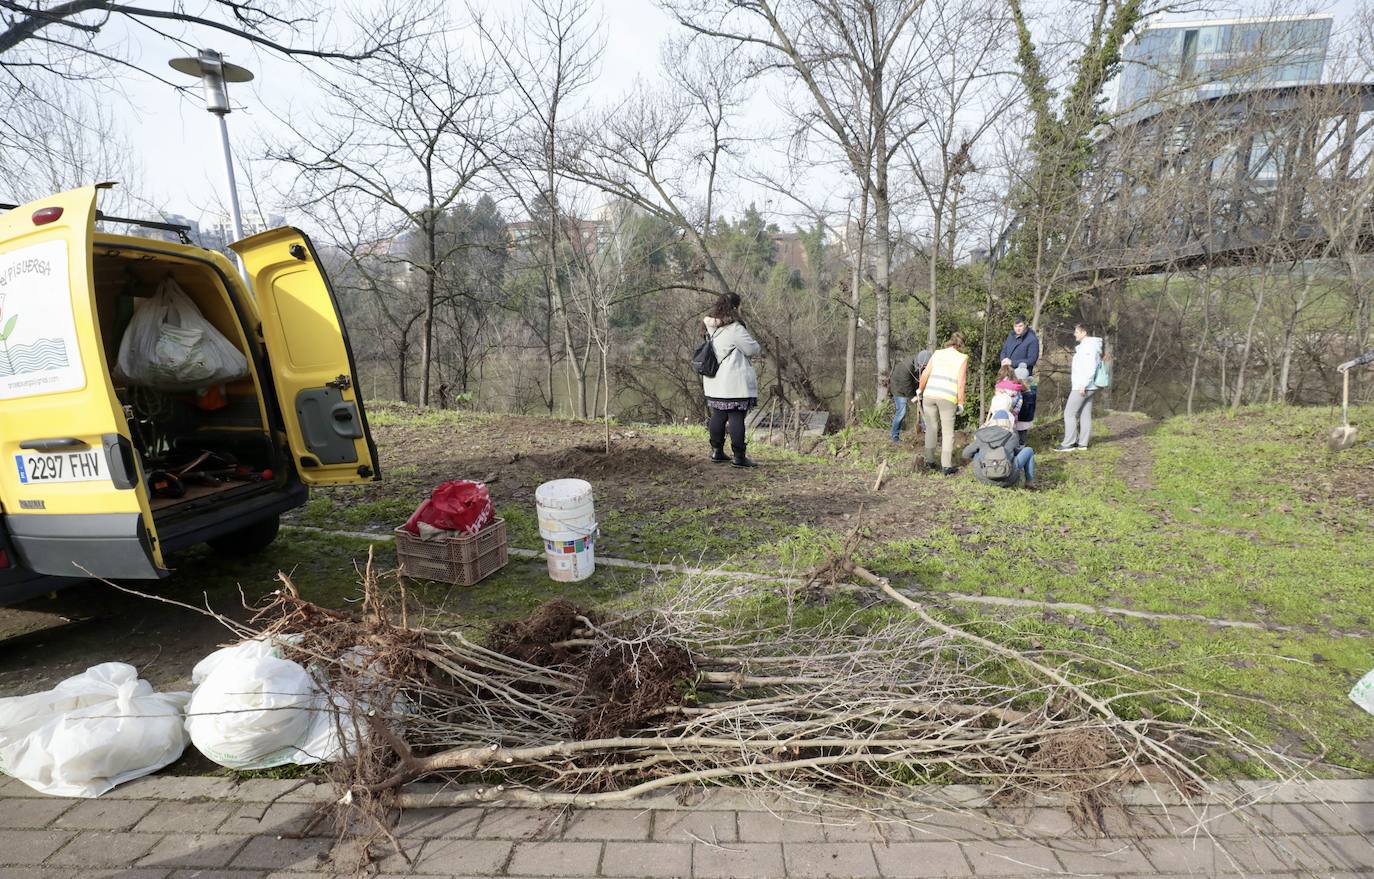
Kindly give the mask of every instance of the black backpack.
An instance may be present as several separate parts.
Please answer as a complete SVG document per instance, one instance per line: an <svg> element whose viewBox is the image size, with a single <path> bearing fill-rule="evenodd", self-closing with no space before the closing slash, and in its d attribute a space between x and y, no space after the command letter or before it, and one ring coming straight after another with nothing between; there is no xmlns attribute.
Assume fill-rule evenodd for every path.
<svg viewBox="0 0 1374 879"><path fill-rule="evenodd" d="M977 430L973 436L980 446L974 464L975 473L981 480L1005 484L1012 480L1016 473L1015 456L1017 450L1017 437L1014 432L998 426L986 426Z"/></svg>
<svg viewBox="0 0 1374 879"><path fill-rule="evenodd" d="M693 368L698 374L708 378L715 377L719 369L720 364L715 351L712 337L708 334L704 340L694 351L691 360Z"/></svg>

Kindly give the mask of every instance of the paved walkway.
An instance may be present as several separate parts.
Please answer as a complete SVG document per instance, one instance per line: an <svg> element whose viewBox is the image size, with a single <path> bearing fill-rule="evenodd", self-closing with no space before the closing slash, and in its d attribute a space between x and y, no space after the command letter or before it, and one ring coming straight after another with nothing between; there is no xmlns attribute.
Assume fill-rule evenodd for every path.
<svg viewBox="0 0 1374 879"><path fill-rule="evenodd" d="M876 823L870 819L771 811L741 794L715 791L686 804L665 796L638 807L579 811L512 808L416 809L402 815L396 833L411 862L391 853L366 871L384 876L521 877L736 877L823 877L1270 876L1367 877L1374 875L1374 781L1319 782L1270 792L1265 804L1252 810L1252 826L1202 804L1212 838L1197 832L1194 812L1144 789L1132 790L1127 808L1109 813L1109 838L1087 838L1076 832L1063 810L1034 806L1011 811L980 808L969 816L919 810L907 813L912 823ZM59 799L36 794L13 780L0 780L0 877L7 879L120 876L129 879L259 879L356 874L359 858L351 843L338 843L330 826L304 830L330 789L311 783L263 780L236 784L226 779L154 777L130 783L96 800ZM973 788L949 788L971 805L981 802L982 792Z"/></svg>

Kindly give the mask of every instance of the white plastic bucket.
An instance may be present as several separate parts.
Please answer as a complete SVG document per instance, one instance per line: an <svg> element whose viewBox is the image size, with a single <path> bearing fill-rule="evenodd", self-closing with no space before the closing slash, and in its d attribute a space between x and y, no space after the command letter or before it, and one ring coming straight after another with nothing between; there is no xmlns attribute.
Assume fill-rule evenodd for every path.
<svg viewBox="0 0 1374 879"><path fill-rule="evenodd" d="M542 484L536 491L537 512L540 534L544 541L550 577L559 582L576 582L591 576L595 568L595 544L598 531L592 487L587 481L578 479L559 479Z"/></svg>

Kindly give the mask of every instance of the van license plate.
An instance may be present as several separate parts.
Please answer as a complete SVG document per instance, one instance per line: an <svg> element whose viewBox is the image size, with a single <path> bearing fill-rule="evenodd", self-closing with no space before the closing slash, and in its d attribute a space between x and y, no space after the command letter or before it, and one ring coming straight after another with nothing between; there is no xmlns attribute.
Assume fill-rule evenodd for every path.
<svg viewBox="0 0 1374 879"><path fill-rule="evenodd" d="M19 482L23 484L97 481L109 479L102 449L67 452L27 452L15 455L15 459Z"/></svg>

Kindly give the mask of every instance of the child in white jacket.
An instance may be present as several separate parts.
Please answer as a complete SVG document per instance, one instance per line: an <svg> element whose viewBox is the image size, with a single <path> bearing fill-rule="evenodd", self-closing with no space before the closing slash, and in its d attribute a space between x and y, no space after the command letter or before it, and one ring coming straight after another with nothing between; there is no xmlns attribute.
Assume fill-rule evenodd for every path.
<svg viewBox="0 0 1374 879"><path fill-rule="evenodd" d="M1055 450L1060 452L1087 448L1090 439L1092 426L1092 400L1098 367L1102 360L1103 342L1101 338L1091 336L1085 325L1079 324L1075 326L1074 334L1077 344L1071 364L1071 390L1066 402L1064 413L1065 432L1063 441Z"/></svg>

